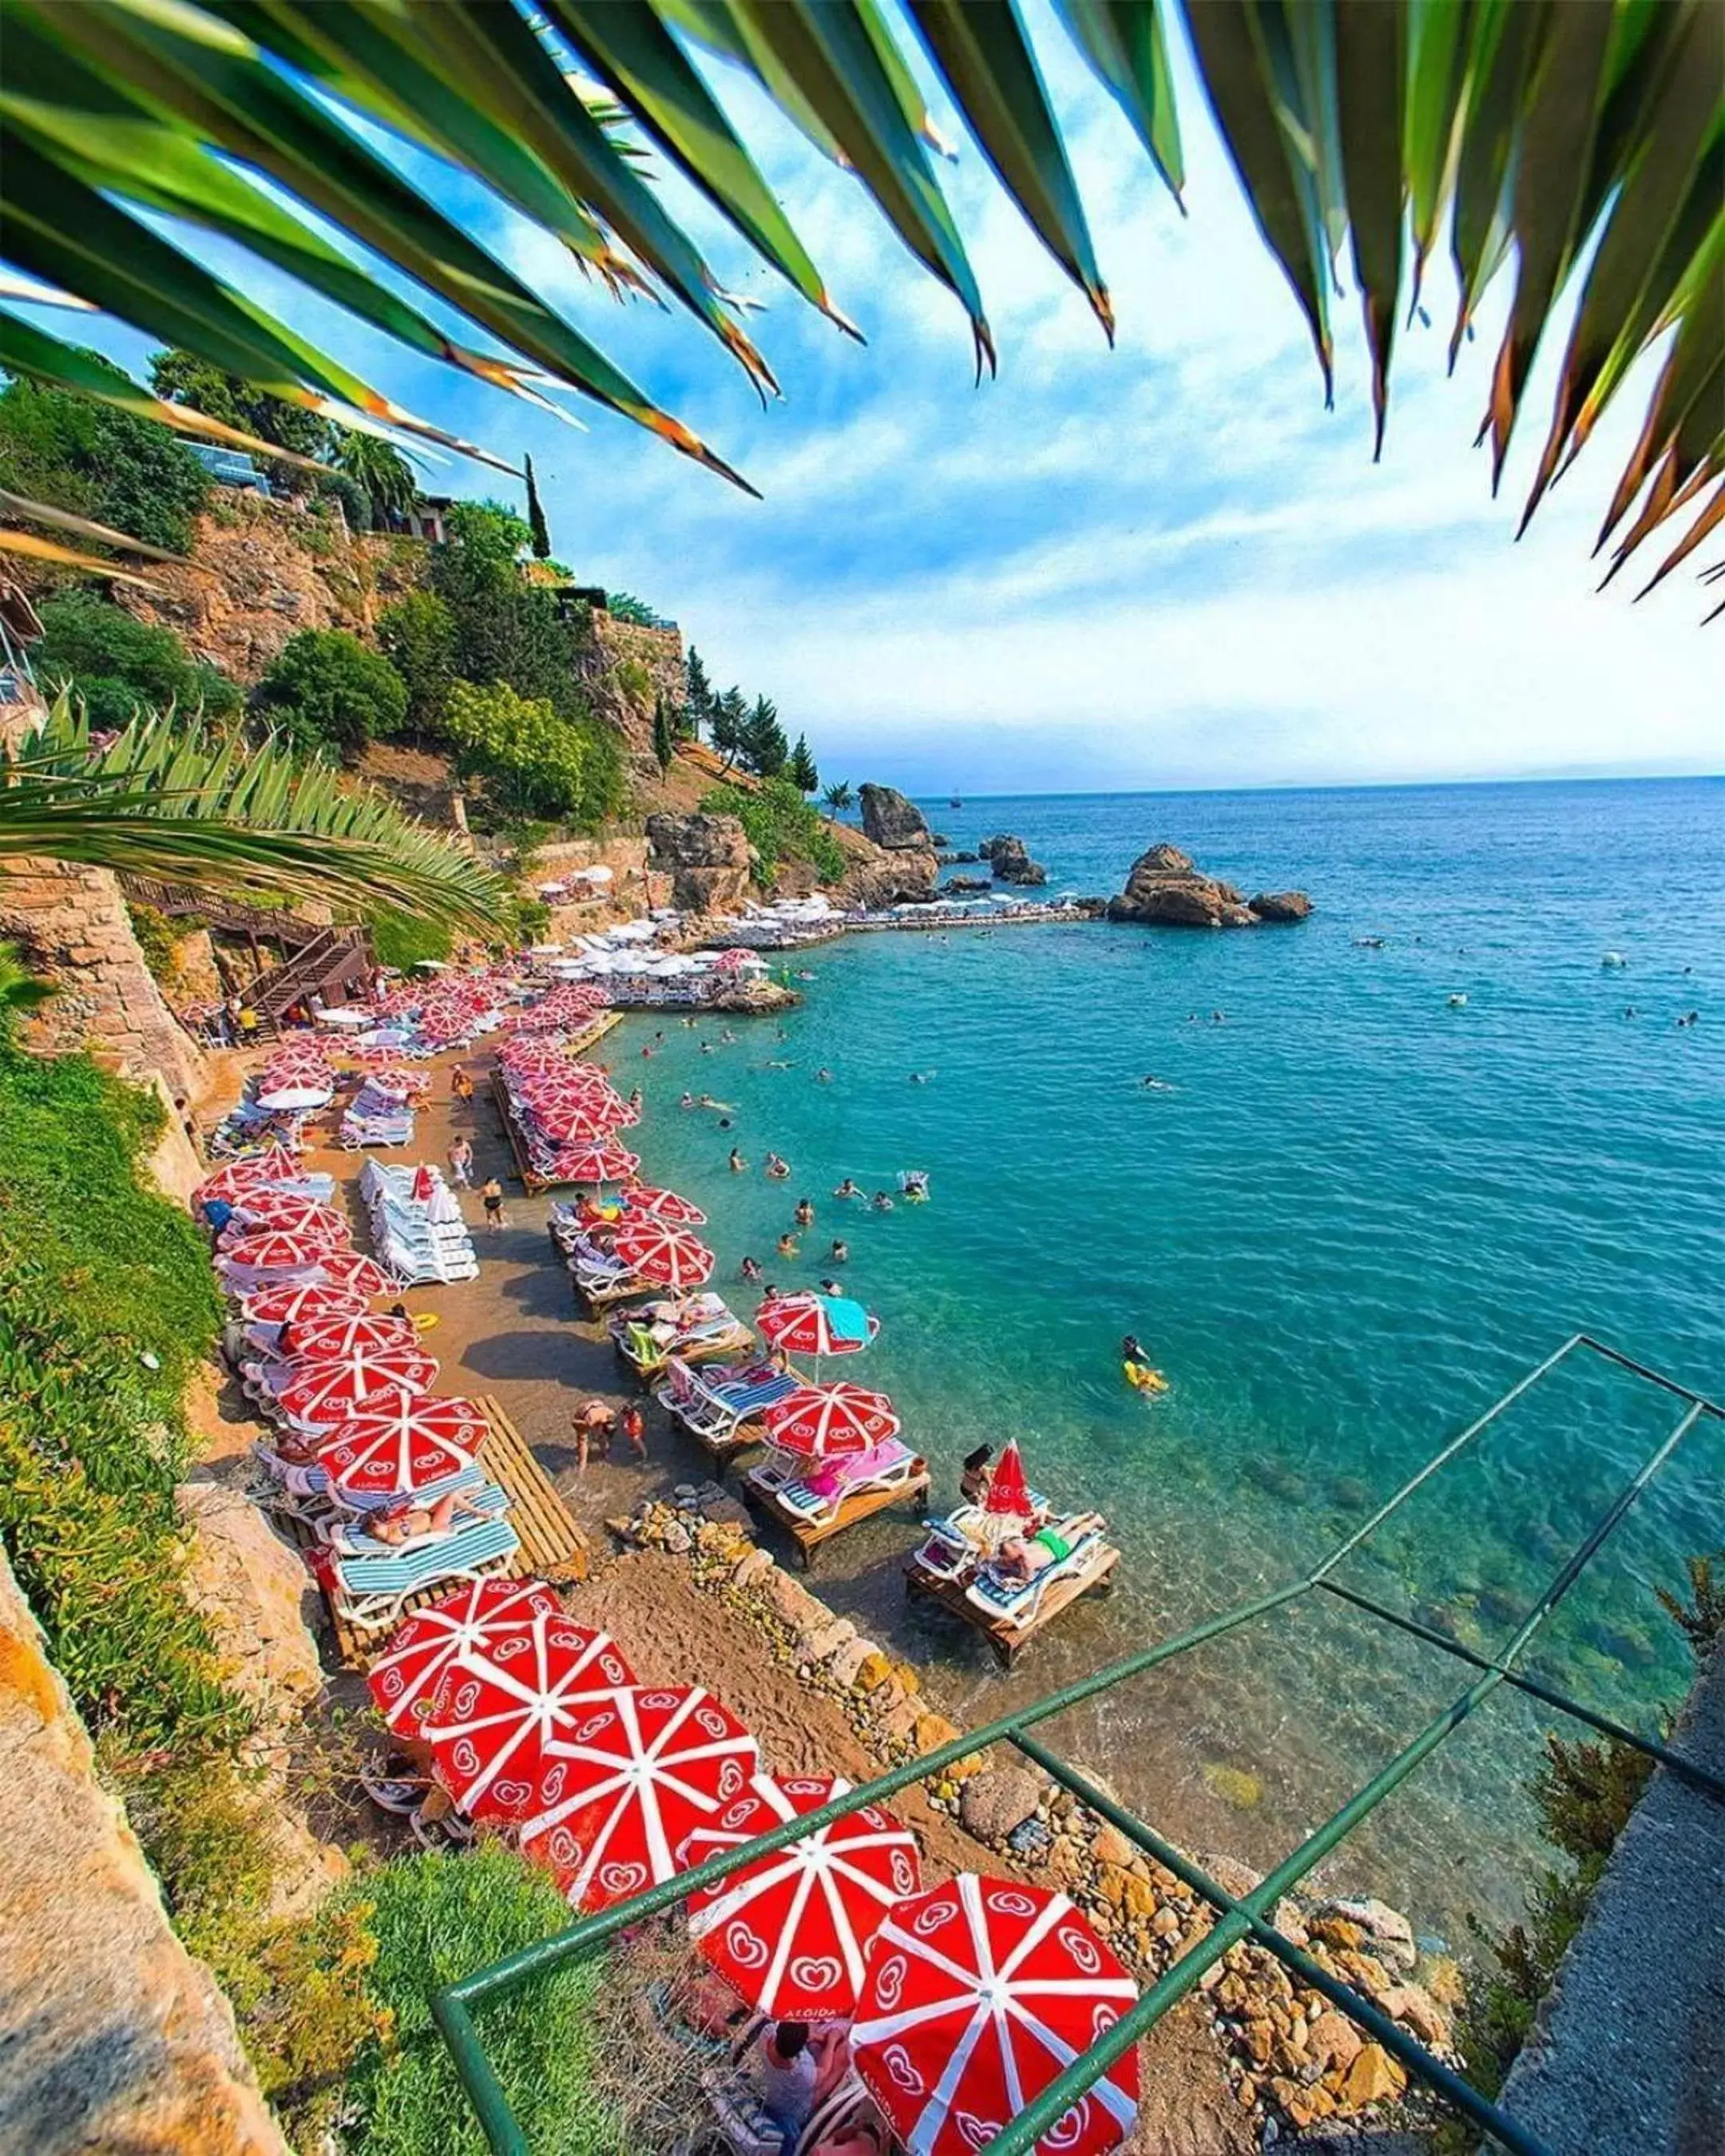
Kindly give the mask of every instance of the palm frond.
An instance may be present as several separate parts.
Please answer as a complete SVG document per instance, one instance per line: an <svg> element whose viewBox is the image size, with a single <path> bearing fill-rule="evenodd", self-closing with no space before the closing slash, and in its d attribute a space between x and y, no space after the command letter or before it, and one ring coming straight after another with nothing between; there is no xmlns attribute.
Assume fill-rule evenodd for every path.
<svg viewBox="0 0 1725 2156"><path fill-rule="evenodd" d="M744 70L814 144L843 164L911 253L963 305L982 361L993 357L984 299L929 150L943 148L907 61L904 28L875 0L543 0L532 15L506 0L0 0L9 69L0 94L0 201L15 266L280 393L326 409L331 398L393 427L424 428L341 364L201 268L133 211L162 212L219 232L411 349L529 398L543 378L603 403L731 479L739 476L371 146L377 123L470 176L538 226L614 293L674 299L767 390L773 376L617 125L628 121L718 208L745 243L807 301L850 326L703 72L704 55ZM1358 295L1381 444L1400 322L1416 307L1432 254L1447 240L1460 294L1453 342L1466 335L1494 279L1512 264L1513 290L1486 416L1496 484L1522 416L1534 358L1587 264L1524 521L1582 449L1641 357L1664 342L1667 357L1605 520L1623 559L1725 471L1725 314L1717 279L1725 236L1725 9L1717 0L1057 0L1070 38L1177 195L1185 172L1169 59L1171 23L1183 19L1203 87L1250 209L1306 319L1327 389L1332 367L1332 296L1344 259ZM1014 0L905 0L906 13L969 132L1030 226L1109 327L1108 295L1034 47ZM339 244L345 238L475 327L490 346L457 341ZM599 110L570 77L598 84L616 108ZM19 327L0 314L0 364Z"/></svg>
<svg viewBox="0 0 1725 2156"><path fill-rule="evenodd" d="M325 766L304 762L270 740L259 746L178 721L172 713L143 715L112 739L93 735L84 710L63 691L33 736L0 759L0 863L33 855L215 890L317 900L368 912L382 906L482 932L495 927L503 900L500 883L459 844L407 818L386 798Z"/></svg>

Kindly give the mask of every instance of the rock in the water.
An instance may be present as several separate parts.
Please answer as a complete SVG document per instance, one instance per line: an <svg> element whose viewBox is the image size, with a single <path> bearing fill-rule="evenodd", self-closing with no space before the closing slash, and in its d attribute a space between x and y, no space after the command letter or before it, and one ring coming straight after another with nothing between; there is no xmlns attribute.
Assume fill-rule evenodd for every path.
<svg viewBox="0 0 1725 2156"><path fill-rule="evenodd" d="M888 850L930 849L934 844L923 814L905 795L891 788L865 782L859 791L864 832L872 843Z"/></svg>
<svg viewBox="0 0 1725 2156"><path fill-rule="evenodd" d="M696 813L686 815L655 814L646 820L646 833L650 846L649 869L671 876L671 903L682 911L697 913L723 911L739 906L747 892L752 874L752 850L742 823L734 817Z"/></svg>
<svg viewBox="0 0 1725 2156"><path fill-rule="evenodd" d="M1125 891L1109 902L1108 917L1114 921L1181 926L1222 927L1253 927L1266 921L1290 921L1302 918L1311 911L1311 902L1302 892L1263 893L1248 905L1235 886L1199 870L1189 855L1165 842L1151 847L1132 865Z"/></svg>
<svg viewBox="0 0 1725 2156"><path fill-rule="evenodd" d="M1381 1960L1392 1963L1405 1971L1414 1969L1419 1956L1408 1918L1378 1898L1337 1898L1322 1903L1313 1913L1317 1920L1338 1920L1357 1927L1369 1943L1372 1953Z"/></svg>
<svg viewBox="0 0 1725 2156"><path fill-rule="evenodd" d="M1306 893L1296 890L1277 892L1257 894L1247 901L1249 910L1261 921L1271 922L1291 922L1308 918L1312 910L1312 902Z"/></svg>
<svg viewBox="0 0 1725 2156"><path fill-rule="evenodd" d="M1038 1779L1025 1768L1009 1764L978 1774L965 1783L960 1799L960 1820L967 1830L985 1842L1002 1843L1027 1820L1035 1817L1042 1789Z"/></svg>
<svg viewBox="0 0 1725 2156"><path fill-rule="evenodd" d="M988 842L988 855L994 880L1020 886L1044 885L1047 880L1046 868L1032 860L1022 839L1012 834L1003 834Z"/></svg>
<svg viewBox="0 0 1725 2156"><path fill-rule="evenodd" d="M942 895L951 894L958 895L988 891L992 888L990 878L959 876L949 878L940 888Z"/></svg>

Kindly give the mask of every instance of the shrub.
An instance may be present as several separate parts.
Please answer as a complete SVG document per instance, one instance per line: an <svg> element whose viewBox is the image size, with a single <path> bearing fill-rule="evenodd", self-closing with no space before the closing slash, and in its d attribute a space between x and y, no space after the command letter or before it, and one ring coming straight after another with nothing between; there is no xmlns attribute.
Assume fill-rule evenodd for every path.
<svg viewBox="0 0 1725 2156"><path fill-rule="evenodd" d="M454 615L446 601L430 592L415 591L383 608L377 619L378 643L407 687L407 724L421 733L434 736L440 732L450 686L458 674L458 640Z"/></svg>
<svg viewBox="0 0 1725 2156"><path fill-rule="evenodd" d="M405 720L408 706L407 687L388 660L368 649L350 632L314 630L300 631L288 643L259 686L257 705L293 747L303 750L334 749L347 761L354 761L369 740L398 732Z"/></svg>
<svg viewBox="0 0 1725 2156"><path fill-rule="evenodd" d="M458 680L449 689L444 730L458 751L458 768L463 776L482 778L488 804L495 816L506 823L528 819L563 819L590 826L614 811L621 795L621 762L614 740L597 726L570 722L560 717L547 699L525 697L507 683Z"/></svg>
<svg viewBox="0 0 1725 2156"><path fill-rule="evenodd" d="M429 2014L429 1995L443 1985L567 1927L569 1912L549 1875L496 1842L463 1853L399 1857L345 1889L336 1908L366 1908L365 1924L377 1948L363 1980L372 2008L393 2025L394 2042L374 2041L362 2053L347 2087L361 2117L346 2137L352 2156L486 2156L486 2143ZM588 2009L597 1980L592 1969L566 1967L482 2010L478 2023L485 2048L528 2145L567 2156L614 2156L619 2144L592 2092Z"/></svg>
<svg viewBox="0 0 1725 2156"><path fill-rule="evenodd" d="M659 614L644 602L629 593L619 593L607 595L607 610L614 619L634 625L660 629L669 629L675 627L675 624Z"/></svg>
<svg viewBox="0 0 1725 2156"><path fill-rule="evenodd" d="M145 542L183 553L192 543L193 521L208 501L212 483L199 461L172 429L86 397L18 378L0 393L0 464L8 486L26 496L81 512Z"/></svg>
<svg viewBox="0 0 1725 2156"><path fill-rule="evenodd" d="M218 721L232 718L241 709L242 692L218 667L192 659L180 637L169 628L143 622L122 608L86 590L76 590L45 600L40 610L45 634L33 654L36 671L50 691L65 685L84 701L95 726L120 727L128 723L141 706L161 711L172 705L189 711L200 708Z"/></svg>
<svg viewBox="0 0 1725 2156"><path fill-rule="evenodd" d="M701 802L702 811L737 816L761 858L762 875L770 884L781 862L793 858L809 861L822 880L834 881L845 873L844 853L822 819L788 778L767 778L757 789L726 784L711 789Z"/></svg>
<svg viewBox="0 0 1725 2156"><path fill-rule="evenodd" d="M381 910L372 916L368 922L377 964L405 973L421 960L449 960L454 945L450 930L440 924L390 910Z"/></svg>

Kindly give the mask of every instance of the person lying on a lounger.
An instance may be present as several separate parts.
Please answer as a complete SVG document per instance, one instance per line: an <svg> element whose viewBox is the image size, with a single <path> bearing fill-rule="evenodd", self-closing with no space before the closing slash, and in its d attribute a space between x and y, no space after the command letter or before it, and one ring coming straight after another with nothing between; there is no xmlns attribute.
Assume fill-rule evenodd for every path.
<svg viewBox="0 0 1725 2156"><path fill-rule="evenodd" d="M477 1518L489 1516L463 1491L449 1491L429 1505L410 1501L372 1516L362 1532L372 1539L396 1548L444 1537L454 1532L456 1516L464 1512Z"/></svg>
<svg viewBox="0 0 1725 2156"><path fill-rule="evenodd" d="M1091 1512L1062 1522L1060 1530L1047 1526L1029 1538L1009 1537L1003 1544L994 1563L994 1571L1004 1580L1029 1583L1070 1557L1075 1546L1086 1532L1101 1529L1105 1523L1101 1515Z"/></svg>

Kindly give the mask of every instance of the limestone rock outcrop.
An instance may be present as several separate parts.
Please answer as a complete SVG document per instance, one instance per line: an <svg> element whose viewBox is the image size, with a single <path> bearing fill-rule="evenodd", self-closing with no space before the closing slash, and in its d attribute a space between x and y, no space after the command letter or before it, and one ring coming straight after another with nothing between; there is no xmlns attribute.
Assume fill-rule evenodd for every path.
<svg viewBox="0 0 1725 2156"><path fill-rule="evenodd" d="M875 845L889 850L932 849L934 842L922 812L905 795L891 788L865 782L859 790L864 834Z"/></svg>
<svg viewBox="0 0 1725 2156"><path fill-rule="evenodd" d="M834 894L839 904L875 910L897 904L925 902L935 896L938 871L936 855L931 847L888 849L870 845L865 853L853 858Z"/></svg>
<svg viewBox="0 0 1725 2156"><path fill-rule="evenodd" d="M983 857L990 862L993 880L1017 886L1041 886L1047 882L1046 869L1031 858L1024 840L1015 834L1002 834L983 841L980 850Z"/></svg>
<svg viewBox="0 0 1725 2156"><path fill-rule="evenodd" d="M0 2148L40 2156L85 2156L88 2151L177 2152L177 2156L287 2156L286 2146L268 2112L236 2033L232 2011L205 1965L190 1958L170 1928L158 1888L118 1804L96 1779L92 1748L3 1558L0 1556L0 1753L7 1765L6 1891L0 1897L0 1984L9 2003L0 2084Z"/></svg>
<svg viewBox="0 0 1725 2156"><path fill-rule="evenodd" d="M686 815L658 814L646 819L646 834L650 849L649 870L670 877L670 903L682 911L697 913L721 912L738 907L747 892L752 868L752 852L742 823L735 817L696 812Z"/></svg>
<svg viewBox="0 0 1725 2156"><path fill-rule="evenodd" d="M318 1694L323 1682L314 1633L316 1594L303 1560L271 1530L264 1513L239 1490L212 1481L181 1484L174 1494L180 1518L194 1529L184 1582L187 1594L211 1629L231 1687L254 1703L265 1725L284 1722Z"/></svg>
<svg viewBox="0 0 1725 2156"><path fill-rule="evenodd" d="M1108 917L1112 921L1205 927L1250 927L1266 921L1290 921L1305 918L1312 910L1309 897L1298 891L1265 894L1248 903L1235 886L1199 870L1190 855L1168 843L1152 846L1132 864L1124 891L1108 902Z"/></svg>

